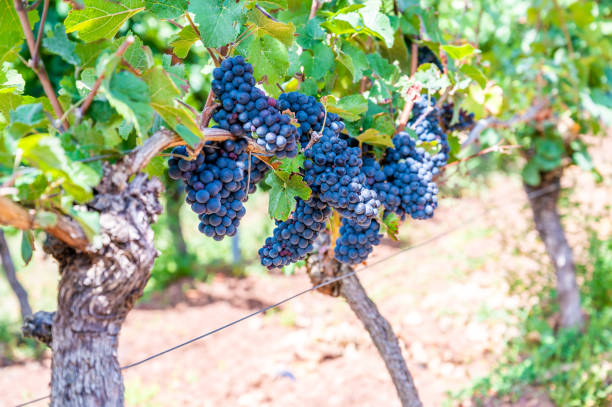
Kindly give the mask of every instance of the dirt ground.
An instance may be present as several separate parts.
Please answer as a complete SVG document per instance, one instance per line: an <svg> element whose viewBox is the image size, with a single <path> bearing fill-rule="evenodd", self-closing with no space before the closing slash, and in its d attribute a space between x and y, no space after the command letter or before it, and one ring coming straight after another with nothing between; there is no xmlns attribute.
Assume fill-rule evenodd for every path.
<svg viewBox="0 0 612 407"><path fill-rule="evenodd" d="M525 304L526 298L510 294L508 272L549 273L542 246L532 228L524 194L518 182L505 179L495 189L478 198L444 199L434 221L413 223L402 229L403 243L387 241L376 249L370 264L431 237L452 230L435 241L401 253L358 274L363 285L393 326L425 406L451 405L447 393L461 389L473 380L486 374L500 356L508 339L517 334L512 311ZM306 294L262 315L256 316L176 351L125 371L127 406L400 406L384 365L367 334L344 301L314 292ZM120 335L119 360L124 366L213 329L309 287L311 283L302 271L295 276L265 275L239 279L218 274L211 284L183 281L131 312ZM48 393L50 358L41 361L10 366L0 369L0 405L11 406ZM513 404L495 401L490 406L551 406L543 392L535 390ZM585 250L580 228L569 221L568 232L579 260ZM517 240L523 250L516 254ZM521 255L527 246L530 256Z"/></svg>

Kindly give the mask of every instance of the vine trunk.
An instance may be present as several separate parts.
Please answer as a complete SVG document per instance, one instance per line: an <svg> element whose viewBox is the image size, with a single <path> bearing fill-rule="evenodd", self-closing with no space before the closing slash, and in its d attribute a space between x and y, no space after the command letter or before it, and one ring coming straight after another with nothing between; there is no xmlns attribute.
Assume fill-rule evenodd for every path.
<svg viewBox="0 0 612 407"><path fill-rule="evenodd" d="M58 308L53 319L51 345L53 353L51 387L51 407L74 407L95 406L118 407L124 404L124 386L117 355L118 338L123 322L137 299L141 296L157 254L153 244L153 233L150 225L161 211L158 199L162 187L159 180L139 174L127 185L113 185L113 170L108 172L89 207L100 214L101 235L100 242L87 252L76 251L54 238L48 238L44 249L56 258L60 265L61 278L59 283Z"/></svg>
<svg viewBox="0 0 612 407"><path fill-rule="evenodd" d="M565 328L577 327L581 328L585 325L581 309L580 294L576 278L576 270L572 250L568 243L558 210L557 206L560 190L561 173L552 172L543 174L540 185L533 187L525 184L525 188L533 214L535 226L545 246L554 268L556 276L556 285L560 311L560 327Z"/></svg>

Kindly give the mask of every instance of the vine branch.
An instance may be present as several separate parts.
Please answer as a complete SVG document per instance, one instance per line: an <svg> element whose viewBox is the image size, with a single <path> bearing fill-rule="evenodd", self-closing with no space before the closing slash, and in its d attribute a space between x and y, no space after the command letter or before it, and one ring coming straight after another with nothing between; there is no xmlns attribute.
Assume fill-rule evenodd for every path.
<svg viewBox="0 0 612 407"><path fill-rule="evenodd" d="M63 117L63 110L48 76L45 69L42 61L38 61L38 64L34 64L34 58L37 53L36 50L36 42L28 19L27 12L21 0L12 0L21 24L32 60L29 66L37 75L40 81L44 91L50 102L54 111L56 117L59 119ZM68 128L69 124L67 120L63 120L63 127Z"/></svg>
<svg viewBox="0 0 612 407"><path fill-rule="evenodd" d="M43 10L39 24L39 28L34 49L34 53L32 55L32 62L33 66L37 66L39 61L39 54L40 46L44 32L44 25L47 17L49 6L49 0L44 0Z"/></svg>
<svg viewBox="0 0 612 407"><path fill-rule="evenodd" d="M536 104L530 108L523 114L517 114L507 120L500 120L494 117L490 117L479 120L475 125L464 142L461 147L464 148L476 141L484 130L491 128L506 128L514 126L516 124L534 120L537 116L539 112L548 106L548 102L544 101Z"/></svg>

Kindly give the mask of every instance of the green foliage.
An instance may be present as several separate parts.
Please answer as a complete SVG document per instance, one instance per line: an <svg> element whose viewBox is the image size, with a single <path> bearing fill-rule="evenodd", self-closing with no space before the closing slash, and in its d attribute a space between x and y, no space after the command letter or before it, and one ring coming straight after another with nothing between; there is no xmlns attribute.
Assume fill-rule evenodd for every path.
<svg viewBox="0 0 612 407"><path fill-rule="evenodd" d="M215 0L211 1L127 0L111 1L85 0L83 9L53 2L42 29L41 56L64 114L60 117L27 61L31 57L13 4L5 0L7 11L0 20L0 184L14 176L14 187L8 196L25 207L34 209L51 225L60 213L73 216L92 239L99 229L97 214L84 209L102 175L103 161L115 161L138 146L160 128L172 130L193 148L203 136L199 114L209 93L214 64L227 55L241 54L254 66L254 76L271 96L277 96L282 90L299 90L323 100L329 112L338 112L346 122L348 134L380 151L389 146L404 105L406 91L418 81L433 98L446 92L459 100L469 84L483 83L484 74L476 59L477 49L463 42L446 44L431 8L405 3L396 10L382 0L348 0L337 3L323 3L314 18L309 18L310 4L294 1ZM309 198L310 191L299 173L302 156L270 163L279 170L267 177L270 217L285 220L295 206L295 197ZM432 49L444 49L452 59L444 73L430 65L411 78L408 39L422 32L420 40ZM145 168L149 175L163 174L165 161L158 157ZM35 9L28 14L32 27L40 18ZM576 161L586 165L584 153L576 152ZM91 99L91 91L99 84L99 88ZM417 20L424 21L422 31ZM121 46L131 40L127 49Z"/></svg>
<svg viewBox="0 0 612 407"><path fill-rule="evenodd" d="M520 336L510 341L503 360L490 376L478 380L469 388L453 396L459 399L471 398L477 402L491 396L518 395L528 385L538 385L548 392L550 398L559 406L608 406L612 395L612 369L607 362L612 351L612 306L610 288L612 284L612 239L602 241L592 237L590 252L592 268L580 267L586 278L583 293L583 307L589 316L585 331L567 330L556 332L550 324L550 320L558 311L555 291L550 286L542 295L541 301L526 312L521 323L522 331Z"/></svg>
<svg viewBox="0 0 612 407"><path fill-rule="evenodd" d="M301 176L282 171L274 171L269 173L265 180L266 184L270 186L269 197L269 213L271 217L281 220L286 220L289 216L296 206L295 198L298 197L305 200L309 199L311 191L307 184L302 180Z"/></svg>

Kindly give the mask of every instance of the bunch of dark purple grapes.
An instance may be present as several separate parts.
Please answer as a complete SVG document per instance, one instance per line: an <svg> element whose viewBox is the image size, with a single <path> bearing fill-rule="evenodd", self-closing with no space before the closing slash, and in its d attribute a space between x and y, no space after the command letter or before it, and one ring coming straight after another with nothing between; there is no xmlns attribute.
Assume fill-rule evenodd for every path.
<svg viewBox="0 0 612 407"><path fill-rule="evenodd" d="M450 149L447 137L439 125L440 119L440 114L439 110L435 105L435 99L429 99L425 96L421 96L413 106L412 117L407 126L414 129L420 143L429 143L436 142L438 150L432 157L434 164L433 175L437 175L440 168L446 165L449 157Z"/></svg>
<svg viewBox="0 0 612 407"><path fill-rule="evenodd" d="M236 136L248 136L256 139L257 144L264 148L267 152L280 158L285 157L295 157L297 153L297 130L288 115L282 114L276 106L277 102L274 98L267 97L263 91L255 86L256 82L253 76L253 66L245 61L241 55L223 60L220 67L213 70L213 79L211 86L221 105L212 116L220 128L227 130Z"/></svg>
<svg viewBox="0 0 612 407"><path fill-rule="evenodd" d="M453 121L454 111L454 103L448 102L443 104L440 113L440 122L444 130L448 132L453 131L462 131L470 129L474 127L475 123L474 117L474 113L469 113L465 110L459 107L457 119L454 123Z"/></svg>
<svg viewBox="0 0 612 407"><path fill-rule="evenodd" d="M344 218L339 231L340 235L336 242L334 253L335 258L342 263L351 264L357 264L366 260L373 250L373 247L379 244L381 236L379 233L380 227L379 223L375 220L371 222L369 226L365 227L358 225L354 221Z"/></svg>
<svg viewBox="0 0 612 407"><path fill-rule="evenodd" d="M201 220L198 228L201 232L220 241L223 237L235 235L241 218L245 215L245 209L243 203L247 197L246 184L247 180L246 165L248 158L246 152L247 140L227 140L219 143L209 143L194 160L189 160L187 156L187 150L183 145L172 149L173 156L168 161L170 177L176 180L182 179L186 185L186 201Z"/></svg>
<svg viewBox="0 0 612 407"><path fill-rule="evenodd" d="M277 105L282 112L288 110L294 113L296 119L299 124L298 130L299 140L302 147L306 147L310 140L311 131L320 132L322 128L325 117L325 110L322 104L316 100L313 96L309 96L296 92L282 93L278 100ZM330 121L334 119L331 116Z"/></svg>

